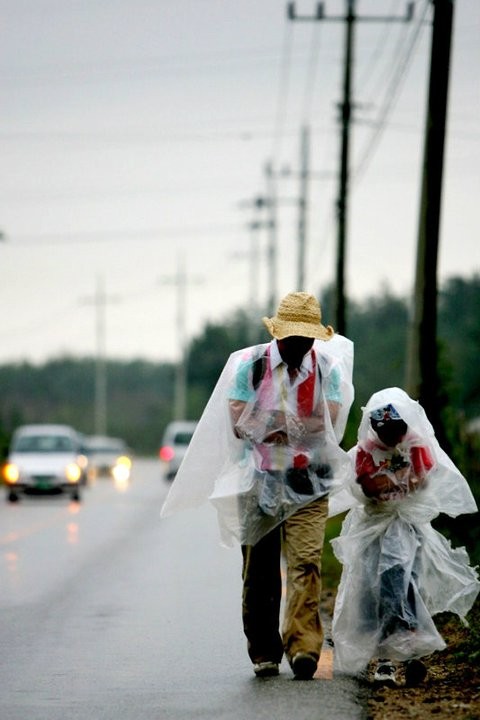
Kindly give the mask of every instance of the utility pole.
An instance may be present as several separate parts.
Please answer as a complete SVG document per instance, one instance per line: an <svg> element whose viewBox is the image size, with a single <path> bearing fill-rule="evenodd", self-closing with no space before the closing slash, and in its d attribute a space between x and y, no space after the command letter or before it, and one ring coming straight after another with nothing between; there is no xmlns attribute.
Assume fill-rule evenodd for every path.
<svg viewBox="0 0 480 720"><path fill-rule="evenodd" d="M297 197L276 197L276 203L277 207L284 204L294 204L298 209L297 245L296 286L299 291L306 289L306 267L309 193L309 188L311 179L324 180L331 180L334 173L328 171L322 172L313 172L310 167L310 130L308 126L302 126L300 134L300 157L299 170L286 169L276 176L280 178L294 177L299 179L299 192Z"/></svg>
<svg viewBox="0 0 480 720"><path fill-rule="evenodd" d="M268 233L267 259L268 275L268 289L267 314L271 316L275 313L277 297L277 203L276 180L272 163L268 162L265 167L266 187L267 185L265 204L269 215L267 223Z"/></svg>
<svg viewBox="0 0 480 720"><path fill-rule="evenodd" d="M107 397L106 374L106 297L104 285L104 279L100 274L97 278L97 283L95 300L96 314L96 344L97 348L96 357L95 388L95 417L94 426L96 435L107 435Z"/></svg>
<svg viewBox="0 0 480 720"><path fill-rule="evenodd" d="M413 308L410 327L406 379L406 384L409 394L420 401L441 439L444 439L438 400L437 340L437 266L441 208L441 201L451 45L453 22L454 0L432 0L434 11L432 31L430 69L425 136L421 195L419 218L416 271Z"/></svg>
<svg viewBox="0 0 480 720"><path fill-rule="evenodd" d="M99 274L96 279L96 288L94 297L85 298L82 302L89 304L93 304L95 309L95 332L96 344L94 390L94 433L97 435L107 435L107 382L106 359L106 307L109 302L118 300L118 297L106 295L104 277Z"/></svg>
<svg viewBox="0 0 480 720"><path fill-rule="evenodd" d="M354 43L354 25L356 21L382 22L410 21L413 16L413 2L408 3L405 17L387 16L357 16L356 11L356 0L346 0L345 16L324 16L324 2L316 3L316 12L314 16L297 15L294 2L288 2L287 7L287 16L289 20L308 21L324 21L345 22L344 70L343 75L343 100L340 104L341 138L339 182L337 201L337 239L335 324L337 332L341 334L346 334L347 320L345 278L348 208L350 127L352 118L352 112L353 104L352 100Z"/></svg>
<svg viewBox="0 0 480 720"><path fill-rule="evenodd" d="M249 307L252 317L256 318L258 307L259 272L260 249L259 246L259 231L262 227L262 223L258 221L252 221L249 223L250 235L250 242L249 263L250 267L249 278L250 282L249 289Z"/></svg>
<svg viewBox="0 0 480 720"><path fill-rule="evenodd" d="M178 353L178 359L175 368L174 399L173 406L173 416L175 420L183 420L187 419L187 379L188 351L186 325L187 293L187 287L189 283L194 281L194 278L188 277L185 268L185 264L183 256L179 255L177 262L177 271L174 277L165 277L160 279L161 284L173 284L176 289L176 322Z"/></svg>
<svg viewBox="0 0 480 720"><path fill-rule="evenodd" d="M248 253L248 264L249 270L248 274L249 284L247 312L248 320L248 336L249 344L254 345L257 332L259 309L259 280L260 258L260 230L265 227L265 223L259 220L252 220L248 223L248 227L250 234L250 245ZM257 200L254 200L253 206L258 208Z"/></svg>
<svg viewBox="0 0 480 720"><path fill-rule="evenodd" d="M345 335L347 322L346 313L346 300L345 277L347 230L347 216L348 202L350 130L352 111L352 76L353 54L354 20L355 0L347 0L346 16L345 51L343 89L343 102L340 106L341 116L341 146L339 186L337 201L337 249L336 272L336 300L335 307L336 329L339 334Z"/></svg>
<svg viewBox="0 0 480 720"><path fill-rule="evenodd" d="M259 240L258 232L263 229L268 230L266 251L267 265L267 298L265 310L269 314L273 314L275 309L276 295L277 236L277 206L278 202L274 182L275 178L271 164L267 163L265 167L265 174L267 181L267 192L263 195L257 195L251 200L241 202L240 207L253 209L259 213L266 210L266 217L262 219L254 219L248 225L251 234L250 257L251 267L249 297L251 310L258 308L258 290L259 286L258 269L260 261Z"/></svg>
<svg viewBox="0 0 480 720"><path fill-rule="evenodd" d="M187 285L184 261L184 257L179 257L178 264L176 281L177 295L177 325L179 356L176 367L176 377L174 389L174 420L184 420L187 416L186 401L187 403L187 354L186 331L186 301Z"/></svg>
<svg viewBox="0 0 480 720"><path fill-rule="evenodd" d="M302 292L305 288L306 241L307 235L308 195L309 164L310 142L309 128L305 126L301 129L300 166L300 182L299 205L298 232L298 255L297 278L297 289Z"/></svg>
<svg viewBox="0 0 480 720"><path fill-rule="evenodd" d="M297 240L298 244L296 284L299 290L304 290L306 281L306 254L308 210L308 188L310 179L331 179L332 172L314 173L310 171L310 131L308 126L303 126L301 130L300 139L300 171L285 170L281 173L275 173L270 165L266 164L266 172L268 180L268 193L264 196L256 196L253 200L241 202L241 207L253 208L258 211L264 209L268 210L267 220L255 220L248 225L252 235L252 242L250 255L254 262L258 262L259 257L257 231L265 227L269 231L267 251L268 275L268 300L267 313L274 314L276 307L276 244L277 210L280 205L287 204L295 204L298 208L298 231ZM279 197L272 181L289 176L293 176L300 179L299 197ZM258 287L258 277L256 277L253 288ZM251 294L251 308L256 303Z"/></svg>

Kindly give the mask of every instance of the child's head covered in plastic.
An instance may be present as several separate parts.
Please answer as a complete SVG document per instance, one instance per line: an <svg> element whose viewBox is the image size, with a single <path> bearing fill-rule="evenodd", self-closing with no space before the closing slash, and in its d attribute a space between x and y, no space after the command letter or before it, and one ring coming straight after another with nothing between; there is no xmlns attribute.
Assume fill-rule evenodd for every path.
<svg viewBox="0 0 480 720"><path fill-rule="evenodd" d="M379 407L370 412L370 423L372 428L377 434L380 440L388 447L393 447L399 443L403 439L407 432L408 428L407 424L393 405L390 402L388 405Z"/></svg>

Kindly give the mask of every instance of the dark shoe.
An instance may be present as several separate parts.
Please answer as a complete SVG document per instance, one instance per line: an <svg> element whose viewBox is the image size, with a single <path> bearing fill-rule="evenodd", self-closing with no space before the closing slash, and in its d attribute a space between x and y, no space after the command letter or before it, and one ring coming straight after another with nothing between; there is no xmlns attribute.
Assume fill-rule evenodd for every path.
<svg viewBox="0 0 480 720"><path fill-rule="evenodd" d="M262 661L254 664L254 672L257 677L266 677L275 676L279 674L279 664L272 661Z"/></svg>
<svg viewBox="0 0 480 720"><path fill-rule="evenodd" d="M420 684L425 678L427 674L427 669L425 665L420 660L415 659L407 661L405 665L405 684L410 687L414 687Z"/></svg>
<svg viewBox="0 0 480 720"><path fill-rule="evenodd" d="M303 652L297 652L293 658L292 663L292 670L296 679L307 680L312 679L315 672L316 672L318 660L313 655Z"/></svg>
<svg viewBox="0 0 480 720"><path fill-rule="evenodd" d="M374 683L385 685L391 687L398 687L398 682L396 676L396 666L388 660L380 660L377 665L374 675Z"/></svg>

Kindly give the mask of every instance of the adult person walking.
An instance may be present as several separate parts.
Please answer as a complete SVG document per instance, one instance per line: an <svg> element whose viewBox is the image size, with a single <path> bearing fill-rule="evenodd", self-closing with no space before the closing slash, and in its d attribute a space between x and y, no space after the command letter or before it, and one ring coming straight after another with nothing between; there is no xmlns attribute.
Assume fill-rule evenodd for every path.
<svg viewBox="0 0 480 720"><path fill-rule="evenodd" d="M329 493L352 468L348 456L339 446L353 398L352 376L353 344L321 323L321 308L315 297L304 292L295 292L284 296L274 317L262 319L273 340L236 352L230 357L201 419L189 449L162 511L165 515L173 510L197 504L207 497L216 505L223 541L229 543L235 538L241 543L243 558L242 614L249 655L258 677L278 674L284 651L297 679L310 679L314 675L321 651L323 636L320 614L321 563ZM282 633L279 629L282 585L280 570L282 550L285 556L287 571L287 595Z"/></svg>

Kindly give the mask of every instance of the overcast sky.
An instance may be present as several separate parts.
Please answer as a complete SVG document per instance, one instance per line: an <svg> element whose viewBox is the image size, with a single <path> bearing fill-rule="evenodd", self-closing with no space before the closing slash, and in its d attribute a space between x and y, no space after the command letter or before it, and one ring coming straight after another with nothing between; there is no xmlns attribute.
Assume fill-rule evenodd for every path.
<svg viewBox="0 0 480 720"><path fill-rule="evenodd" d="M208 320L216 321L252 304L251 221L267 219L248 207L253 197L266 194L265 166L269 161L278 175L278 296L297 288L297 236L301 126L310 127L310 168L306 291L318 293L334 280L336 229L334 211L340 150L337 104L341 99L344 24L340 22L288 22L283 0L0 0L2 23L0 121L0 228L6 239L0 246L2 333L0 363L26 359L35 362L65 354L84 356L96 353L99 312L95 297L103 285L106 298L105 350L110 357L170 360L178 355L178 277L183 257L187 284L184 316L188 338L198 335ZM352 186L349 200L347 286L355 300L378 294L387 286L394 295L410 295L413 279L431 32L431 2L417 0L412 23L358 22L355 29L354 122L352 129ZM480 62L480 1L456 0L439 269L440 279L479 272ZM359 16L404 16L405 0L356 0ZM266 231L258 235L257 304L263 304L269 294ZM325 0L327 17L343 15L345 0ZM315 0L299 0L296 11L309 15L315 10Z"/></svg>

